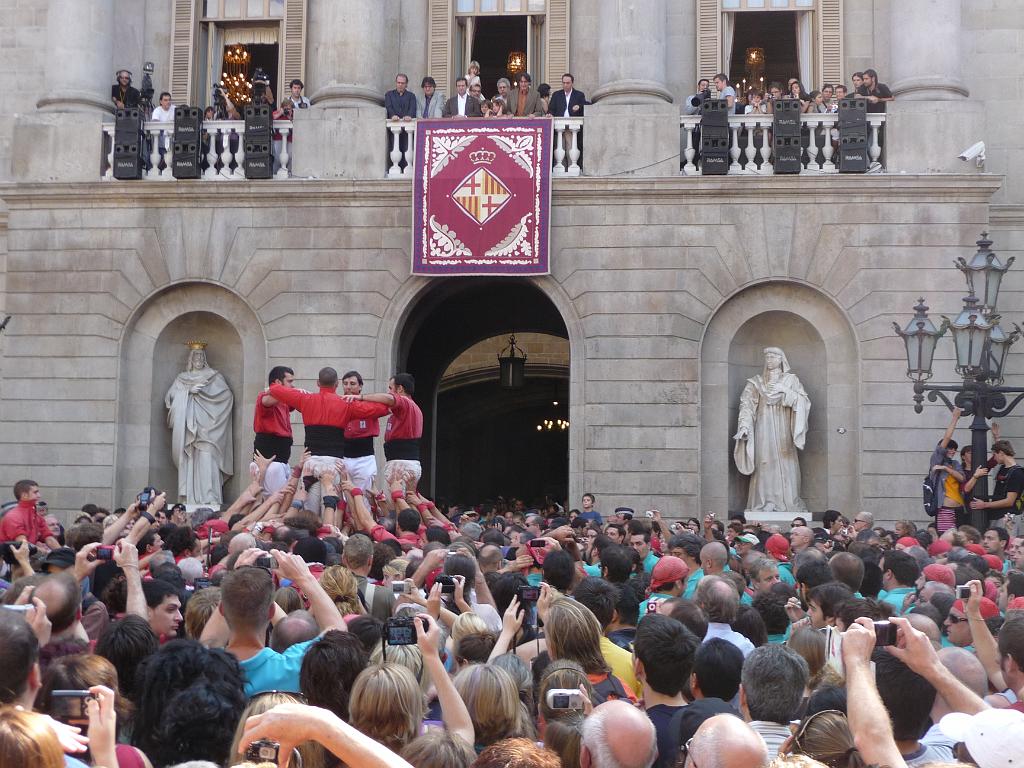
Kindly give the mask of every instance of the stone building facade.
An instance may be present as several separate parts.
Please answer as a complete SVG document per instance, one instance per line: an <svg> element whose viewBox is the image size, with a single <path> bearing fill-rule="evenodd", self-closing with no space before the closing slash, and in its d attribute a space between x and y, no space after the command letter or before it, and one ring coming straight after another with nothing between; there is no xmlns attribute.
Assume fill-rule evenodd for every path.
<svg viewBox="0 0 1024 768"><path fill-rule="evenodd" d="M567 338L568 496L596 492L604 510L623 503L679 516L743 506L744 485L730 463L738 397L767 344L783 346L812 399L811 429L801 461L809 508L870 509L882 520L920 516L920 484L929 452L949 416L938 404L914 414L902 346L891 329L923 294L936 315L958 313L964 284L951 265L987 229L1003 258L1024 250L1024 144L1014 130L1022 65L1012 53L1024 40L1024 8L997 0L812 0L815 13L839 12L817 42L819 67L850 72L873 65L897 92L885 126L885 174L680 177L679 105L717 54L701 33L730 0L596 0L546 4L547 23L562 13L566 51L544 38L547 67L565 62L595 103L587 109L584 176L554 181L550 276L512 281L441 280L410 276L410 181L384 178L386 139L381 101L397 70L420 75L456 71L457 3L426 0L284 0L285 13L303 12L299 65L314 107L295 119L293 179L264 182L101 182L102 132L113 69L154 60L156 91L181 86L178 103L189 100L196 77L181 77L180 3L169 0L0 0L0 83L19 106L0 120L0 315L14 316L0 342L0 487L30 475L44 485L51 507L69 511L87 500L115 506L147 484L173 485L162 396L185 360L180 341L200 335L235 393L235 474L228 497L243 483L251 437L251 407L271 365L290 364L308 388L321 365L360 369L373 390L416 357L417 330L452 324L452 340L427 392L436 404L441 374L465 351L508 330L498 317L462 322L456 307L501 294L530 317L517 330ZM1001 301L1004 322L1021 321L1023 279L1011 269ZM986 168L957 160L960 150L981 139L987 143ZM951 343L941 341L935 379L952 380ZM1007 384L1024 382L1024 355L1012 352ZM1003 435L1024 440L1019 418L1008 418Z"/></svg>

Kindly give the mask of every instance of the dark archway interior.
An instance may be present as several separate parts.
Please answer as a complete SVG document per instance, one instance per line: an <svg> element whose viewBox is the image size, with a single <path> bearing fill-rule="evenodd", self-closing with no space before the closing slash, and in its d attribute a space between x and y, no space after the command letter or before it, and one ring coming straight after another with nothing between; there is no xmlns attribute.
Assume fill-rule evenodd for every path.
<svg viewBox="0 0 1024 768"><path fill-rule="evenodd" d="M736 13L732 54L729 71L731 81L739 92L739 82L745 77L745 56L747 47L759 47L764 49L765 61L765 90L774 81L778 81L785 93L788 78L799 77L796 25L796 13L785 11L751 12ZM808 92L817 86L810 83L803 83Z"/></svg>
<svg viewBox="0 0 1024 768"><path fill-rule="evenodd" d="M568 338L567 328L553 303L529 281L513 278L456 278L440 280L419 302L405 322L400 340L399 369L412 373L416 380L416 400L425 414L421 458L424 475L420 485L429 493L471 502L500 493L529 497L566 489L568 478L568 434L563 438L535 431L539 418L568 418L567 372L533 369L527 359L527 384L520 390L503 390L497 383L497 359L495 363L494 381L483 380L439 392L442 375L452 361L475 342L498 335L533 331ZM559 407L552 406L554 385L561 378ZM538 470L539 456L547 462Z"/></svg>
<svg viewBox="0 0 1024 768"><path fill-rule="evenodd" d="M482 67L480 73L482 93L489 98L497 93L497 80L503 77L509 77L507 70L508 55L512 50L527 51L527 17L525 16L476 17L471 59L478 61Z"/></svg>

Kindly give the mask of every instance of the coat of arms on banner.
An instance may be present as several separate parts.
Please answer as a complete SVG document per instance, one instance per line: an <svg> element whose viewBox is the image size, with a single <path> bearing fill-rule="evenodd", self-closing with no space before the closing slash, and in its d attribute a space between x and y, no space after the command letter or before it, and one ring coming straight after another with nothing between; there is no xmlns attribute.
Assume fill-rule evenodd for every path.
<svg viewBox="0 0 1024 768"><path fill-rule="evenodd" d="M416 131L414 199L413 204L413 274L458 275L485 274L533 275L549 273L548 248L552 122L548 119L511 119L489 120L472 119L466 120L419 120Z"/></svg>

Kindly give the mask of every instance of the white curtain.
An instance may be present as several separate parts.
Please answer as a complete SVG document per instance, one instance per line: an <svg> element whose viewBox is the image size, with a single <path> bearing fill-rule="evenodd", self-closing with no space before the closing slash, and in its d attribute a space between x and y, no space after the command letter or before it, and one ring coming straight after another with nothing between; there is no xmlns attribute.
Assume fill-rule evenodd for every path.
<svg viewBox="0 0 1024 768"><path fill-rule="evenodd" d="M799 78L801 83L808 93L817 88L818 84L813 81L813 59L812 48L813 34L812 13L809 11L797 12L797 39Z"/></svg>
<svg viewBox="0 0 1024 768"><path fill-rule="evenodd" d="M722 51L722 65L721 72L731 77L730 71L735 30L735 14L726 12L722 14L721 29ZM713 77L715 73L700 73L699 77Z"/></svg>
<svg viewBox="0 0 1024 768"><path fill-rule="evenodd" d="M225 28L223 45L231 45L240 44L244 45L261 44L278 44L278 28L244 27L236 28Z"/></svg>

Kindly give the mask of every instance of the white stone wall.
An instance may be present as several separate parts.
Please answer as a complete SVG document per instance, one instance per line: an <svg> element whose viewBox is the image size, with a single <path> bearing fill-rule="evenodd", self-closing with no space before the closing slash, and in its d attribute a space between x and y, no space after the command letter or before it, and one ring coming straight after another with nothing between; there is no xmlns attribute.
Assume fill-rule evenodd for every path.
<svg viewBox="0 0 1024 768"><path fill-rule="evenodd" d="M0 93L4 94L5 108L0 111L0 181L10 179L10 147L15 114L33 112L42 87L44 63L47 53L46 48L47 0L0 0Z"/></svg>
<svg viewBox="0 0 1024 768"><path fill-rule="evenodd" d="M905 322L918 295L926 295L935 315L956 313L964 286L951 261L973 253L973 241L989 219L988 201L998 182L984 177L870 177L745 179L565 180L554 184L551 276L534 281L557 305L569 329L572 365L571 496L589 488L613 504L626 503L695 515L713 498L702 487L729 468L730 445L725 434L709 439L701 436L702 409L722 406L702 399L702 347L706 325L744 288L756 285L798 315L787 286L806 286L846 320L856 353L842 363L858 373L829 392L830 407L853 408L860 426L852 467L828 469L830 479L844 469L861 475L852 494L838 480L828 489L828 502L843 509L868 508L887 520L916 514L927 455L947 417L938 405L914 415L901 346L889 327L893 318ZM243 405L236 472L242 473L249 448L247 415L266 366L289 362L307 388L323 364L360 368L373 390L395 363L402 319L425 282L409 276L408 186L401 182L295 182L288 184L232 184L233 200L222 185L101 184L0 187L9 215L5 308L15 316L4 342L0 391L0 488L26 474L37 476L53 506L69 510L87 499L115 504L110 489L134 493L150 459L153 404L150 379L133 375L167 365L136 351L150 348L178 312L209 311L232 322L243 342L246 372L235 396ZM997 247L1019 250L1024 242L1024 224L1007 219L997 234ZM1019 269L1009 278L1005 303L1009 320L1021 321ZM1005 431L1011 439L1024 433L1012 418ZM1014 353L1009 366L1024 371L1024 354ZM945 340L940 355L948 362L952 350Z"/></svg>

